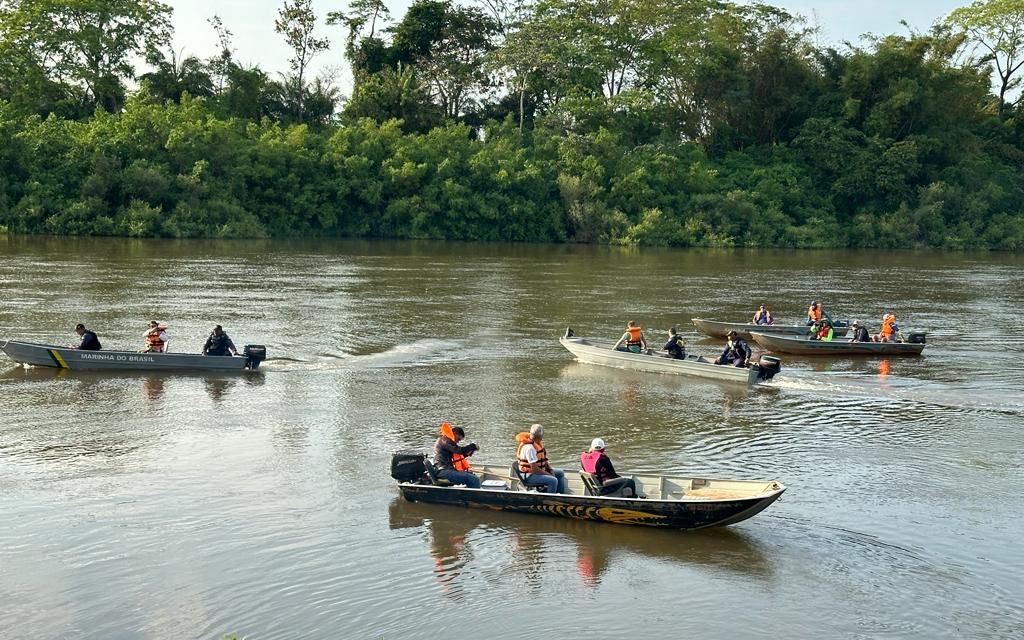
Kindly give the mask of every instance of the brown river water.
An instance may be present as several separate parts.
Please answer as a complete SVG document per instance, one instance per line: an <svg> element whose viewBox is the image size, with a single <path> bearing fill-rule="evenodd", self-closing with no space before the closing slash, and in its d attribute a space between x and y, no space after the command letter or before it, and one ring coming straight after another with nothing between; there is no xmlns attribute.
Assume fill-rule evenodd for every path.
<svg viewBox="0 0 1024 640"><path fill-rule="evenodd" d="M0 338L71 344L76 321L96 329L106 348L138 348L148 319L167 321L174 351L197 351L214 323L222 323L237 344L266 343L270 357L260 374L230 377L91 374L20 368L0 354L0 638L218 638L230 632L250 638L406 638L473 637L1024 638L1024 498L1024 411L1023 256L900 252L664 251L593 247L402 243L193 242L0 237ZM685 533L402 502L388 473L392 450L429 447L443 418L464 427L483 461L509 463L515 433L536 421L547 426L547 451L560 466L575 468L578 453L600 435L620 470L778 480L790 487L783 500L754 518L731 528ZM877 321L892 309L904 328L929 332L923 358L824 360L783 356L783 372L765 389L580 365L556 341L568 325L579 335L618 338L627 319L640 321L652 342L664 342L668 326L679 324L691 352L716 353L720 343L694 333L691 317L744 320L765 300L781 321L800 319L811 299L821 300L833 317Z"/></svg>

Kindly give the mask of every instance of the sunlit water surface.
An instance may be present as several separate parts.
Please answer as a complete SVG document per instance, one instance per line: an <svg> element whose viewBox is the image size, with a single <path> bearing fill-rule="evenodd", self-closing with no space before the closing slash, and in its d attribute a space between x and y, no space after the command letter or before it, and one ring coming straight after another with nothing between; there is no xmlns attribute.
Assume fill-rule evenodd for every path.
<svg viewBox="0 0 1024 640"><path fill-rule="evenodd" d="M237 343L265 343L271 357L261 374L230 377L77 374L17 367L0 356L0 638L217 638L228 632L252 638L394 638L574 636L598 628L601 637L816 638L1024 638L1022 475L1024 281L1019 256L922 253L637 251L600 248L401 243L222 243L0 238L0 337L66 344L79 320L97 330L106 348L138 348L146 320L168 321L174 351L197 351L213 323L222 323ZM547 449L566 468L596 435L604 438L619 468L721 477L776 478L790 487L783 500L740 526L691 534L403 503L387 473L392 450L428 447L442 419L464 426L486 461L509 462L515 433L536 421L548 426ZM714 353L720 345L694 333L690 317L742 320L765 300L783 322L798 319L811 299L823 300L833 316L877 321L885 311L896 311L904 328L928 331L929 345L921 359L784 359L784 371L770 388L758 389L580 365L556 341L568 325L579 334L616 338L627 319L637 319L655 343L678 323L691 351Z"/></svg>

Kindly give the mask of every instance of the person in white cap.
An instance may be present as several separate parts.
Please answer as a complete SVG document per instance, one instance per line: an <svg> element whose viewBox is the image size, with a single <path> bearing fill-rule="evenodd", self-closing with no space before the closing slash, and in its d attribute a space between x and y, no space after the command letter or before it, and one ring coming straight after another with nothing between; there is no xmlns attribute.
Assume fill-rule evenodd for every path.
<svg viewBox="0 0 1024 640"><path fill-rule="evenodd" d="M852 324L853 331L853 335L849 342L871 342L871 337L866 328L859 323L859 320L854 320Z"/></svg>
<svg viewBox="0 0 1024 640"><path fill-rule="evenodd" d="M635 482L630 478L623 478L616 473L611 461L605 452L605 442L600 438L595 438L592 442L589 450L581 454L581 464L584 472L593 474L601 486L600 495L605 496L637 497Z"/></svg>

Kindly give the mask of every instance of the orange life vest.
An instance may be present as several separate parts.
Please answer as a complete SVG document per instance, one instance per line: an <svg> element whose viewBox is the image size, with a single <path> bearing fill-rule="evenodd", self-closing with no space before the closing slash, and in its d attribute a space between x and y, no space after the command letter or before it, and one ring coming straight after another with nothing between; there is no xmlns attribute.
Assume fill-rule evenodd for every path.
<svg viewBox="0 0 1024 640"><path fill-rule="evenodd" d="M641 338L642 331L640 327L627 327L626 331L629 335L629 338L627 340L627 344L635 344L637 345L642 344L642 336Z"/></svg>
<svg viewBox="0 0 1024 640"><path fill-rule="evenodd" d="M535 442L531 437L529 432L522 432L516 435L517 447L517 451L516 455L521 473L531 473L531 464L522 454L523 447L528 444L533 445L536 451L537 459L537 463L546 470L549 466L546 455L546 450L542 447L540 442Z"/></svg>
<svg viewBox="0 0 1024 640"><path fill-rule="evenodd" d="M816 308L813 305L808 308L808 319L812 320L816 322L822 320L822 309L819 304Z"/></svg>
<svg viewBox="0 0 1024 640"><path fill-rule="evenodd" d="M456 453L452 453L451 460L453 469L457 471L470 471L470 464L466 456ZM454 443L457 443L451 424L446 421L441 423L440 428L440 434L449 439Z"/></svg>
<svg viewBox="0 0 1024 640"><path fill-rule="evenodd" d="M157 352L162 352L165 344L160 335L162 330L161 327L157 327L152 329L145 334L145 346L147 350Z"/></svg>
<svg viewBox="0 0 1024 640"><path fill-rule="evenodd" d="M881 326L880 334L884 337L892 336L893 332L892 325L895 320L895 316L891 314L887 314L883 319L882 328Z"/></svg>

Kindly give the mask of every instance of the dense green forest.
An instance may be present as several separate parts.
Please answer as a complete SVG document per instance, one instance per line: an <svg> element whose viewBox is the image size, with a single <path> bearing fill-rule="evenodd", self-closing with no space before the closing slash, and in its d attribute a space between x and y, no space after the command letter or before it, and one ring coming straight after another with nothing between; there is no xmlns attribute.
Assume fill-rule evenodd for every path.
<svg viewBox="0 0 1024 640"><path fill-rule="evenodd" d="M236 61L230 28L214 15L206 26L220 54L204 61L174 49L170 7L156 0L0 0L0 231L19 233L188 237L344 237L576 242L672 246L761 247L927 247L1024 250L1024 108L1018 88L1024 69L1024 0L984 0L958 10L928 30L867 38L857 45L822 46L804 22L775 7L705 0L491 0L462 4L447 0L417 0L399 20L378 0L355 0L319 25L309 0L285 0L267 36L283 38L293 52L288 73L274 75ZM328 57L344 60L355 78L351 95L342 96L331 78L310 75L311 61ZM343 45L333 51L326 36L333 33Z"/></svg>

